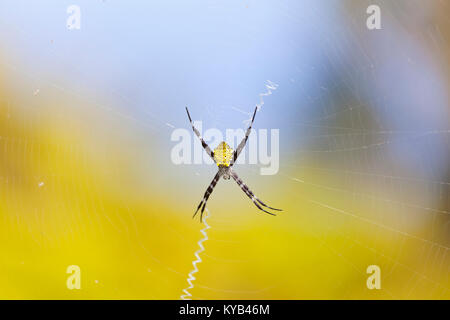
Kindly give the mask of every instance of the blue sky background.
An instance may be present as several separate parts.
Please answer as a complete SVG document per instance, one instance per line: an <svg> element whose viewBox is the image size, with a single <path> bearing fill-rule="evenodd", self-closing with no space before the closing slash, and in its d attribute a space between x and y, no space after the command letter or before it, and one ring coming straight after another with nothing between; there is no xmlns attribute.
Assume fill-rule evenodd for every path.
<svg viewBox="0 0 450 320"><path fill-rule="evenodd" d="M228 111L231 105L250 112L264 88L265 80L271 80L279 85L278 93L267 100L267 107L260 119L260 126L289 126L293 120L309 119L312 114L322 115L328 106L323 102L333 85L346 87L382 116L384 121L394 128L412 125L420 129L446 127L443 121L449 97L432 55L404 34L405 22L389 15L383 16L383 30L371 33L365 30L365 12L348 20L351 7L344 1L280 1L276 7L271 1L195 1L76 1L1 1L0 14L2 45L6 52L11 51L12 64L18 64L31 73L75 91L93 95L102 103L109 104L113 101L115 108L149 122L168 122L178 127L185 124L182 106L189 105L194 115L212 121L211 125L220 128L235 127L237 113ZM71 3L81 7L81 30L68 31L65 26L68 15L65 10ZM213 119L207 119L205 108L215 109ZM285 139L294 139L292 131ZM421 10L427 12L427 5L423 4ZM374 71L369 73L371 65L375 65ZM381 96L384 106L378 105Z"/></svg>

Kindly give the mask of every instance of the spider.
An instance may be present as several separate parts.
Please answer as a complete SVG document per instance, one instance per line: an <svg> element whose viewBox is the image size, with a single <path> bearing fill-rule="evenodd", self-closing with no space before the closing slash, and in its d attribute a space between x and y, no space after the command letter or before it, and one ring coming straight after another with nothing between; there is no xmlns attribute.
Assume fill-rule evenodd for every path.
<svg viewBox="0 0 450 320"><path fill-rule="evenodd" d="M187 107L186 108L187 114L193 130L197 137L200 139L202 146L210 157L211 157L218 167L218 171L206 191L203 198L193 216L193 219L201 208L200 222L202 221L203 213L207 202L214 188L221 177L228 181L232 177L243 191L252 201L258 209L275 216L275 214L263 209L261 206L278 211L283 211L280 209L273 208L268 206L255 196L253 192L249 188L232 169L232 167L238 158L246 143L250 134L258 107L258 105L254 111L250 124L243 139L238 146L236 150L233 150L226 142L222 142L212 151L208 145L203 139L199 131L195 127L193 123Z"/></svg>

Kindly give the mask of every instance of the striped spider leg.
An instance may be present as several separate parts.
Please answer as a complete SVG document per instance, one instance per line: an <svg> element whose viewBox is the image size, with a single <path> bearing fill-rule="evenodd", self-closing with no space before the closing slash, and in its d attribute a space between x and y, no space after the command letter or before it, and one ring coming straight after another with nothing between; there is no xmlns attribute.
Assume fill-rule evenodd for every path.
<svg viewBox="0 0 450 320"><path fill-rule="evenodd" d="M268 206L254 195L254 194L244 182L239 177L234 171L230 168L229 172L230 174L246 195L250 198L257 208L271 215L276 215L262 208L261 205L267 208L278 211L282 211L282 209L273 208L269 206Z"/></svg>
<svg viewBox="0 0 450 320"><path fill-rule="evenodd" d="M215 161L213 152L208 145L203 139L200 133L195 127L193 123L187 107L186 108L187 114L193 130L197 137L200 139L202 146L210 157Z"/></svg>
<svg viewBox="0 0 450 320"><path fill-rule="evenodd" d="M259 106L256 106L249 126L246 131L245 136L240 143L237 148L234 152L232 161L230 165L229 173L244 192L253 202L257 208L271 215L276 215L267 211L259 206L261 205L267 208L278 211L283 211L280 209L273 208L268 206L255 196L254 194L248 187L231 168L234 164L245 146L249 136L251 132L252 126Z"/></svg>
<svg viewBox="0 0 450 320"><path fill-rule="evenodd" d="M220 170L219 170L210 184L207 189L202 200L198 206L193 216L193 218L195 217L197 213L201 206L201 210L200 221L202 221L203 214L206 204L207 201L217 183L223 174L224 173Z"/></svg>
<svg viewBox="0 0 450 320"><path fill-rule="evenodd" d="M251 132L252 127L255 117L256 113L258 109L258 106L256 106L254 112L249 126L245 134L245 136L242 140L233 154L233 158L230 164L230 167L234 165L235 162L239 156L241 152L245 146L249 136Z"/></svg>

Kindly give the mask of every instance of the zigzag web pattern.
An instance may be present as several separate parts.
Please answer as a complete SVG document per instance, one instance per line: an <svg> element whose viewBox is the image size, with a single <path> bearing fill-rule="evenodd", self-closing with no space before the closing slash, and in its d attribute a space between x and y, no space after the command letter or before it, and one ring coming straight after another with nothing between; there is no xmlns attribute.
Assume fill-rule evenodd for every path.
<svg viewBox="0 0 450 320"><path fill-rule="evenodd" d="M206 212L205 216L203 220L205 227L200 231L203 235L204 237L200 240L198 242L199 249L194 253L196 260L193 261L192 264L194 268L188 275L187 281L189 285L186 289L183 289L184 294L180 296L181 301L182 300L192 300L192 294L188 291L194 288L194 286L193 281L196 280L194 274L198 272L198 269L197 264L202 262L202 260L200 256L200 253L204 251L205 249L203 245L203 242L207 241L208 239L207 231L210 227L207 222L207 218L209 217L209 211L206 207Z"/></svg>

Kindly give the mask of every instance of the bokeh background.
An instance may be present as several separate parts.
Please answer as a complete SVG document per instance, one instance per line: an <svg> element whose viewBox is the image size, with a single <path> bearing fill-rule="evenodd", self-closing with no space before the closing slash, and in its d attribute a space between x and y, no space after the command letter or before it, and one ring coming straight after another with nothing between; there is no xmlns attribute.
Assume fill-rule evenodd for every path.
<svg viewBox="0 0 450 320"><path fill-rule="evenodd" d="M169 138L175 128L189 128L184 108L188 104L194 119L203 121L203 128L243 128L268 80L279 85L257 114L255 129L280 129L280 171L274 176L259 175L260 165L239 165L234 169L262 200L285 211L277 217L261 214L233 181L221 181L208 202L210 230L192 292L193 299L450 299L450 239L450 109L449 105L450 73L450 2L434 0L359 1L117 1L35 1L1 0L0 13L0 299L180 299L204 227L191 216L217 169L211 165L173 165L169 154L175 143ZM382 30L366 29L367 8L372 3L381 7ZM81 267L81 290L66 289L66 269L70 264ZM374 264L381 267L381 290L366 289L367 267ZM73 3L81 8L81 30L68 30L66 8Z"/></svg>

